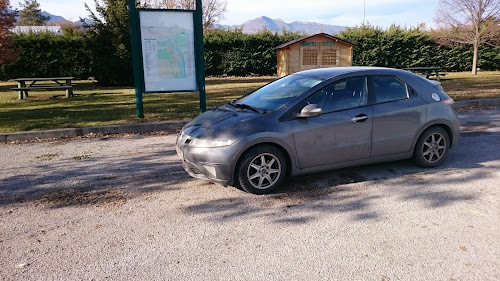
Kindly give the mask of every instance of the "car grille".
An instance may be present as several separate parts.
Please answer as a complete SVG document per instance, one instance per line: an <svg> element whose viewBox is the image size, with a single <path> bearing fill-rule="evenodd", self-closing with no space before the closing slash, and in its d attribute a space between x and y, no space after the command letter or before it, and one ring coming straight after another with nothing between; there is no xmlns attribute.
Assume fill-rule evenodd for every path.
<svg viewBox="0 0 500 281"><path fill-rule="evenodd" d="M186 166L189 171L194 174L201 174L201 172L199 168L198 168L194 165L190 163L187 163L186 161Z"/></svg>

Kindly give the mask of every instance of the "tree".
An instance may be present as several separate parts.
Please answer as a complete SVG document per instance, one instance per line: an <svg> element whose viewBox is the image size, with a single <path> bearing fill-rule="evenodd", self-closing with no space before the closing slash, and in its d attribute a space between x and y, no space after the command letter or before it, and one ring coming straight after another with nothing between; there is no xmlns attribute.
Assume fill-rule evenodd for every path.
<svg viewBox="0 0 500 281"><path fill-rule="evenodd" d="M435 19L438 25L438 29L433 31L433 35L436 40L442 44L449 45L454 43L469 44L473 46L472 74L477 74L477 67L479 48L483 45L500 46L500 0L440 0L438 8L436 12Z"/></svg>
<svg viewBox="0 0 500 281"><path fill-rule="evenodd" d="M85 4L86 8L90 15L93 24L83 24L87 30L85 35L93 59L92 64L92 71L97 79L99 84L107 86L120 85L133 85L133 68L130 43L131 45L127 0L103 0L101 5L99 0L95 0L96 13L95 13Z"/></svg>
<svg viewBox="0 0 500 281"><path fill-rule="evenodd" d="M226 11L227 2L224 0L204 0L202 6L202 14L203 28L206 30L214 28L217 23L223 18ZM144 7L154 8L175 9L196 10L196 0L141 0L140 5Z"/></svg>
<svg viewBox="0 0 500 281"><path fill-rule="evenodd" d="M386 29L374 26L368 24L357 27L348 28L338 36L355 45L353 52L353 65L374 66L379 66L399 68L413 67L435 65L439 65L437 44L432 41L430 35L425 31L423 26L413 27L407 28L393 25Z"/></svg>
<svg viewBox="0 0 500 281"><path fill-rule="evenodd" d="M44 25L51 17L41 15L40 4L35 0L25 0L25 2L20 4L22 8L19 14L20 18L19 25L30 26L37 26Z"/></svg>
<svg viewBox="0 0 500 281"><path fill-rule="evenodd" d="M10 5L9 0L0 0L0 64L7 62L13 61L17 56L17 52L14 47L14 43L11 34L10 29L14 27L16 20L16 11L9 11Z"/></svg>

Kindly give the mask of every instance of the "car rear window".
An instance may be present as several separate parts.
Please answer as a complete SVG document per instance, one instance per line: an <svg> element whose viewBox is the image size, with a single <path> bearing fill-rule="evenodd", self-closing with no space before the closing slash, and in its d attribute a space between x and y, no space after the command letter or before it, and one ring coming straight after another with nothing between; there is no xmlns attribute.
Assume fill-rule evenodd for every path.
<svg viewBox="0 0 500 281"><path fill-rule="evenodd" d="M408 98L408 93L406 85L404 82L393 76L372 76L371 79L376 98L376 102L380 103L398 100L404 99Z"/></svg>

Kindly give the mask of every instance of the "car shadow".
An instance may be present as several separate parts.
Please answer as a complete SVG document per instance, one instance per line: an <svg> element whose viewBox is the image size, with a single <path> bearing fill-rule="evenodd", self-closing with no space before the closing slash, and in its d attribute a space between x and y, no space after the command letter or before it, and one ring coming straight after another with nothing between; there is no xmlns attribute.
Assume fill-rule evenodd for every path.
<svg viewBox="0 0 500 281"><path fill-rule="evenodd" d="M229 188L215 187L208 190L214 196L207 197L199 196L197 200L184 203L176 210L188 216L201 216L207 220L218 222L258 216L268 217L271 222L279 224L303 224L320 219L324 214L341 214L354 221L384 220L384 215L377 207L384 198L416 204L425 209L436 209L478 198L479 193L456 190L449 185L464 183L472 183L480 179L492 177L499 169L500 152L494 144L500 133L467 131L462 134L459 144L452 149L441 167L434 169L419 168L410 160L392 162L347 168L289 178L283 185L272 194L257 196ZM5 169L0 180L0 207L21 203L27 203L51 209L75 206L120 206L130 199L154 193L198 192L205 189L206 181L193 179L187 175L176 155L173 143L161 144L142 147L152 152L110 156L77 153L72 157L61 160L58 155L39 155L32 161L37 161L35 166L16 171L11 168ZM188 182L195 184L196 188L186 188ZM114 142L113 138L102 138L101 141ZM46 143L52 146L63 145L57 142ZM146 137L138 135L128 137L140 139ZM217 199L206 200L213 197Z"/></svg>
<svg viewBox="0 0 500 281"><path fill-rule="evenodd" d="M236 218L259 216L267 216L276 224L302 224L319 219L322 215L335 213L346 214L351 221L379 220L384 218L384 214L380 212L378 206L383 198L389 198L403 202L416 203L425 209L437 209L461 202L474 200L480 195L476 192L455 190L449 187L455 184L473 183L478 180L491 177L500 169L499 165L491 162L500 160L500 153L497 146L490 145L500 133L474 132L465 132L456 146L451 150L441 167L432 169L420 168L410 160L405 160L347 168L288 178L285 183L271 194L261 196L249 195L243 193L239 196L214 200L188 206L184 210L185 214L205 216L207 220L222 222Z"/></svg>

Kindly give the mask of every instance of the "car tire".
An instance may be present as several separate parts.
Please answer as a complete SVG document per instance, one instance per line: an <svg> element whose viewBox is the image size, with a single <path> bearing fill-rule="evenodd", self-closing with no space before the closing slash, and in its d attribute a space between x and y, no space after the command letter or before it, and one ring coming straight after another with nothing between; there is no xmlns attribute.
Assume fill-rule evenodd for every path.
<svg viewBox="0 0 500 281"><path fill-rule="evenodd" d="M443 128L439 127L431 127L423 132L417 142L415 149L414 155L414 159L418 165L423 167L430 168L438 166L442 163L446 156L450 147L450 139L448 134Z"/></svg>
<svg viewBox="0 0 500 281"><path fill-rule="evenodd" d="M254 147L245 152L240 159L236 172L237 182L242 189L250 193L257 194L265 194L270 192L283 183L286 176L287 168L287 162L281 150L270 145L262 145L260 146Z"/></svg>

